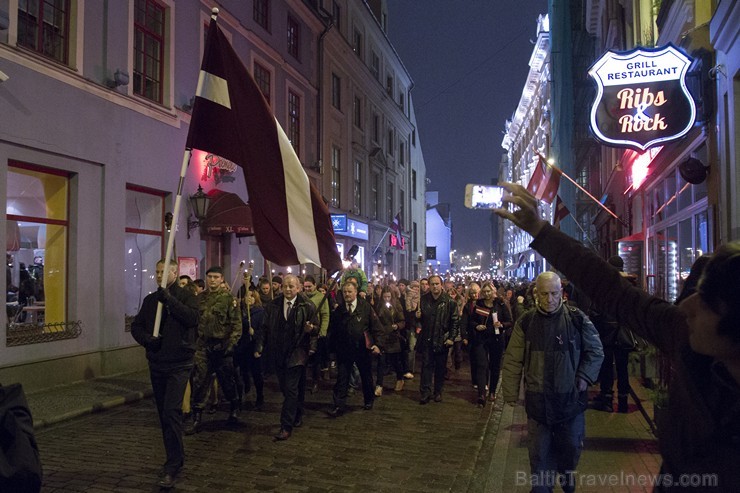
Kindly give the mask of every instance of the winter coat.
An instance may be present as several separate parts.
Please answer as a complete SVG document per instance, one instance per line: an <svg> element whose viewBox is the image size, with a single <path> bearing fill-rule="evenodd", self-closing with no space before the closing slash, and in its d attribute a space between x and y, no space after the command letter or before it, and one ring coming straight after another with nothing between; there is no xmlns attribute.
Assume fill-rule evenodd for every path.
<svg viewBox="0 0 740 493"><path fill-rule="evenodd" d="M284 317L284 307L285 299L284 295L280 295L266 306L261 330L255 332L255 351L261 353L266 349L278 368L290 368L307 364L309 353L315 352L317 348L318 324L315 305L303 294L298 292L290 312L288 321ZM306 322L314 323L314 329L306 333L305 326Z"/></svg>
<svg viewBox="0 0 740 493"><path fill-rule="evenodd" d="M594 253L578 242L550 226L545 226L531 245L590 297L598 310L610 316L653 344L671 358L674 371L668 406L658 428L659 447L664 461L663 471L670 474L677 481L681 474L712 474L717 480L716 487L695 487L690 491L736 491L740 480L740 387L724 366L710 357L694 352L688 344L688 327L685 315L677 306L653 296L634 286ZM674 491L664 485L662 491ZM675 491L685 491L686 488L677 487Z"/></svg>
<svg viewBox="0 0 740 493"><path fill-rule="evenodd" d="M462 337L473 344L483 343L492 338L499 338L503 337L506 330L512 327L511 313L505 305L504 301L500 298L494 298L492 308L487 307L484 300L480 299L473 303L466 304L463 310L461 326L463 333ZM493 323L493 313L496 313L497 319L503 326L497 335ZM476 329L477 325L485 325L486 329L483 332Z"/></svg>
<svg viewBox="0 0 740 493"><path fill-rule="evenodd" d="M376 311L382 329L376 342L382 351L389 354L400 353L402 349L402 344L405 340L403 331L405 323L403 311L398 303L391 303L390 307L386 306L385 302L381 302ZM391 327L395 324L398 326L396 330Z"/></svg>
<svg viewBox="0 0 740 493"><path fill-rule="evenodd" d="M588 318L578 309L563 304L553 313L545 313L537 309L529 310L517 321L504 356L502 380L503 395L506 402L517 401L521 377L524 371L525 387L525 407L528 417L544 424L551 425L569 420L586 410L587 402L587 391L578 392L576 379L580 378L592 385L597 379L604 356L602 346L595 328Z"/></svg>
<svg viewBox="0 0 740 493"><path fill-rule="evenodd" d="M381 330L381 325L374 310L368 302L358 297L355 308L352 314L349 313L345 303L341 304L332 312L328 332L328 338L330 351L340 356L345 353L349 353L363 348L368 349L377 343Z"/></svg>

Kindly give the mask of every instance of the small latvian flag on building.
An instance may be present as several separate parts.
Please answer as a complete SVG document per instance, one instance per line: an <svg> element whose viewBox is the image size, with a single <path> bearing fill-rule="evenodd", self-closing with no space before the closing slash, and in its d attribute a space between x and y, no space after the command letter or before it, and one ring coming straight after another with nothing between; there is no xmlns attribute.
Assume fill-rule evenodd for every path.
<svg viewBox="0 0 740 493"><path fill-rule="evenodd" d="M570 212L567 208L562 200L558 194L555 209L553 215L553 226L560 230L560 224L562 220L568 216Z"/></svg>

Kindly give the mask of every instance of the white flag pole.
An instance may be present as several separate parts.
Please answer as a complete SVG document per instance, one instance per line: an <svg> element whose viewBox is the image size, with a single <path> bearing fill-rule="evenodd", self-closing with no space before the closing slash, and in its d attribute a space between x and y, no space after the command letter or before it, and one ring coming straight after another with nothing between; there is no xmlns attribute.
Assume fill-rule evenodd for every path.
<svg viewBox="0 0 740 493"><path fill-rule="evenodd" d="M169 233L164 261L164 271L160 287L167 289L167 283L169 275L170 265L170 260L173 250L176 227L178 219L182 195L183 185L191 154L191 149L186 149L184 153L173 213L172 226ZM159 337L160 328L163 306L163 302L158 302L153 331L153 337Z"/></svg>

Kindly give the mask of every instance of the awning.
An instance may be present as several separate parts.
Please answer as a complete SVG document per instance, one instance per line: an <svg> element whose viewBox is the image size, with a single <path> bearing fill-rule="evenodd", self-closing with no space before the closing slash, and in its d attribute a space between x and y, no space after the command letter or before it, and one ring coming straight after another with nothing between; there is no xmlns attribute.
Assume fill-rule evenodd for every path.
<svg viewBox="0 0 740 493"><path fill-rule="evenodd" d="M254 235L251 211L250 206L243 201L237 194L223 191L214 188L207 193L211 200L205 220L203 222L203 231L209 235L220 235L230 233L234 233L238 236L250 236Z"/></svg>
<svg viewBox="0 0 740 493"><path fill-rule="evenodd" d="M624 237L616 240L614 241L621 242L643 242L644 240L644 232L638 232L628 236Z"/></svg>

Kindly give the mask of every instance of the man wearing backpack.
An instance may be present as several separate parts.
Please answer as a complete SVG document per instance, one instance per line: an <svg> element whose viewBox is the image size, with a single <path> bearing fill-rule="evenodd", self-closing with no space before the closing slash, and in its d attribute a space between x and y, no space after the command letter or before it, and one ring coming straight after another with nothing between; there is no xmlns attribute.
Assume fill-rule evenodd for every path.
<svg viewBox="0 0 740 493"><path fill-rule="evenodd" d="M587 405L587 388L597 380L604 355L597 331L590 321L580 310L563 304L561 280L554 272L543 272L536 280L534 292L535 308L527 312L518 319L504 357L502 381L502 389L505 402L514 406L518 398L521 377L525 367L525 408L528 419L528 445L531 473L530 479L533 492L552 492L557 479L565 492L575 492L575 472L579 459L585 432L584 412Z"/></svg>

